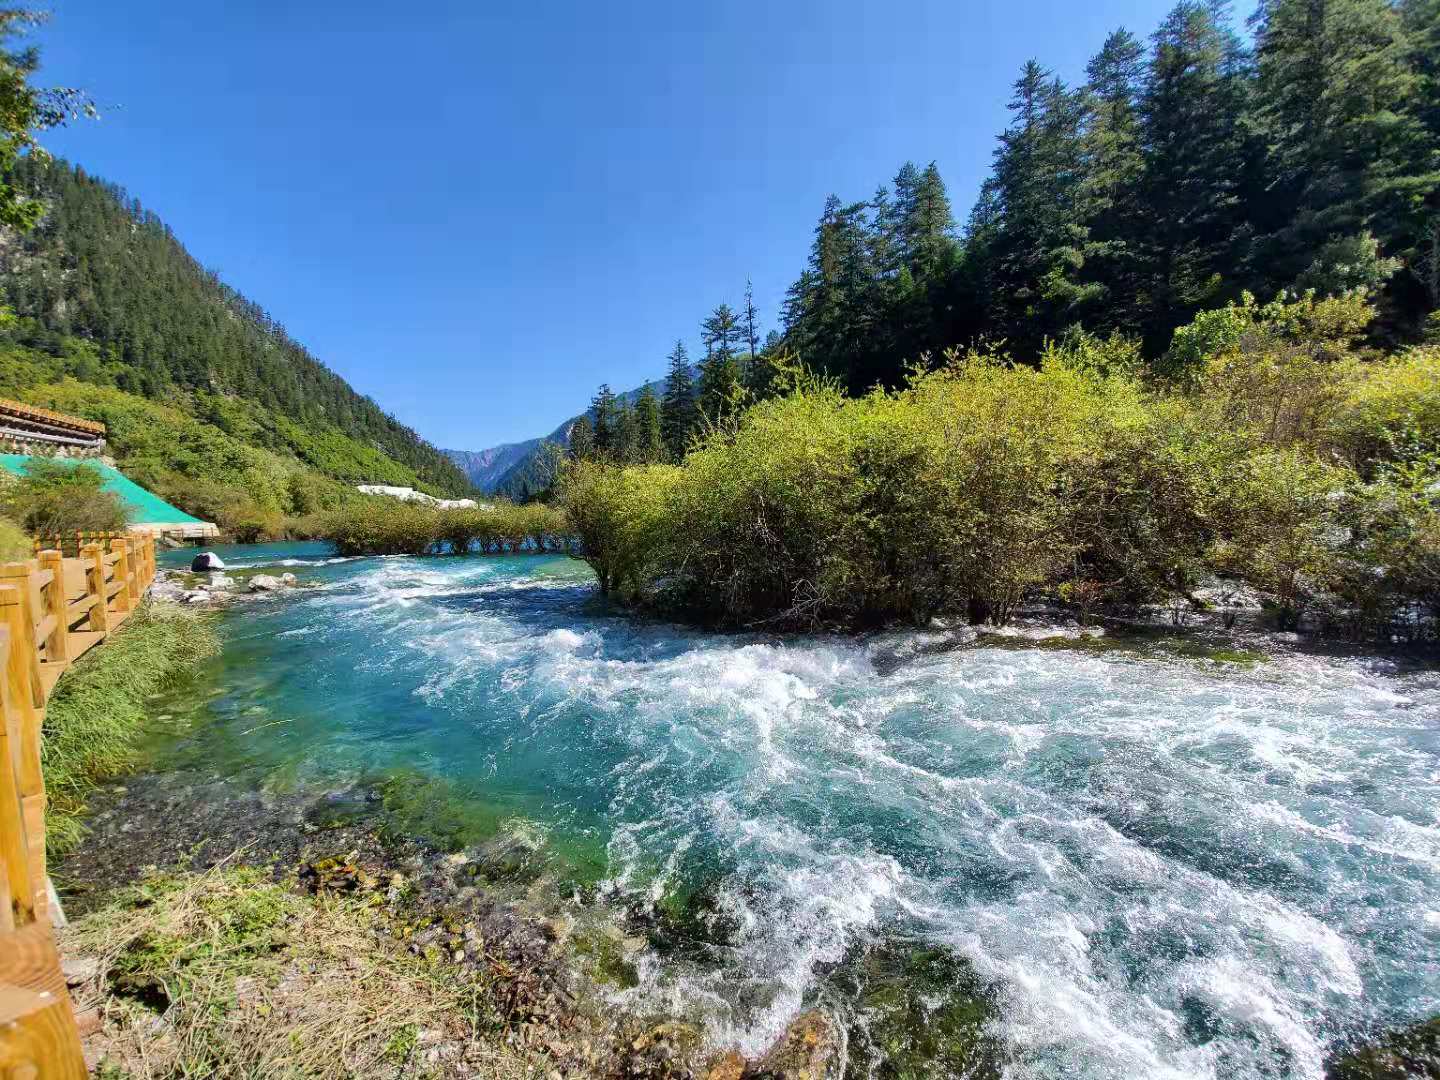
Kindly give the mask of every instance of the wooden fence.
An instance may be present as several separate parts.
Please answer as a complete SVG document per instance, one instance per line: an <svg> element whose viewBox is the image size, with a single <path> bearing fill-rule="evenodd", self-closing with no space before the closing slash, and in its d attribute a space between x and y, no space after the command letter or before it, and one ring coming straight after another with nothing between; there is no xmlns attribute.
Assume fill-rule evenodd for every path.
<svg viewBox="0 0 1440 1080"><path fill-rule="evenodd" d="M4 717L0 738L0 1076L41 1080L70 1080L87 1076L75 1021L53 937L45 854L45 795L40 749L46 701L66 668L128 619L155 577L155 538L130 534L82 535L72 558L57 547L39 551L33 560L0 565L0 715Z"/></svg>

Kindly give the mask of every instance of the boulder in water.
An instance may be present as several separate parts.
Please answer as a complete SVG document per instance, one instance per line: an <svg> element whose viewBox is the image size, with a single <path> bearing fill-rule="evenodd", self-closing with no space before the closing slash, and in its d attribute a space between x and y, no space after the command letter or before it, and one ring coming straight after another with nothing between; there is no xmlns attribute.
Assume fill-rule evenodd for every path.
<svg viewBox="0 0 1440 1080"><path fill-rule="evenodd" d="M841 1039L835 1025L823 1011L813 1009L799 1015L789 1026L781 1039L758 1063L757 1075L776 1080L830 1080L837 1075L841 1058Z"/></svg>
<svg viewBox="0 0 1440 1080"><path fill-rule="evenodd" d="M262 592L277 591L285 587L285 583L280 578L266 574L257 574L248 580L248 589L252 592Z"/></svg>
<svg viewBox="0 0 1440 1080"><path fill-rule="evenodd" d="M218 555L208 551L203 551L195 556L190 567L191 571L197 573L224 570L225 565Z"/></svg>

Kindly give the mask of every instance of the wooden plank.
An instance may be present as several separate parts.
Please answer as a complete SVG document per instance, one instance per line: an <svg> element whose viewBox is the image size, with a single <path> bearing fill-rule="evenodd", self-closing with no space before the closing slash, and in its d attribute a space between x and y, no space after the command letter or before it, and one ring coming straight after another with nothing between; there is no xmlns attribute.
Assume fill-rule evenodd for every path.
<svg viewBox="0 0 1440 1080"><path fill-rule="evenodd" d="M55 573L53 568L46 568L38 571L32 576L32 580L35 585L41 588L49 585L55 578ZM42 555L46 553L41 552Z"/></svg>
<svg viewBox="0 0 1440 1080"><path fill-rule="evenodd" d="M65 558L64 563L64 587L67 598L73 598L82 595L86 592L88 565L82 558Z"/></svg>
<svg viewBox="0 0 1440 1080"><path fill-rule="evenodd" d="M102 551L98 545L87 545L82 551L83 556L89 560L87 579L87 592L99 601L92 606L89 629L103 634L109 632L109 620L108 607L104 595L105 582L107 576Z"/></svg>
<svg viewBox="0 0 1440 1080"><path fill-rule="evenodd" d="M107 600L113 598L125 588L125 584L123 580L115 580L106 585L104 590L104 594Z"/></svg>
<svg viewBox="0 0 1440 1080"><path fill-rule="evenodd" d="M70 636L72 651L72 660L81 656L90 649L104 640L108 634L99 632L82 630L72 632Z"/></svg>
<svg viewBox="0 0 1440 1080"><path fill-rule="evenodd" d="M43 917L49 900L45 890L45 862L44 825L45 793L40 751L42 710L44 695L39 669L38 652L28 611L28 593L14 584L0 585L0 619L8 631L10 648L5 666L6 700L5 705L7 724L13 716L18 732L18 754L16 772L28 850L30 882L33 890L36 917Z"/></svg>
<svg viewBox="0 0 1440 1080"><path fill-rule="evenodd" d="M68 663L46 662L41 664L41 677L46 697L49 697L60 677L68 667Z"/></svg>
<svg viewBox="0 0 1440 1080"><path fill-rule="evenodd" d="M43 617L35 626L35 636L38 642L44 642L49 640L59 625L59 621L54 613Z"/></svg>
<svg viewBox="0 0 1440 1080"><path fill-rule="evenodd" d="M45 923L33 923L7 935L0 953L0 1076L38 1080L82 1080L87 1075L71 1005L50 929Z"/></svg>

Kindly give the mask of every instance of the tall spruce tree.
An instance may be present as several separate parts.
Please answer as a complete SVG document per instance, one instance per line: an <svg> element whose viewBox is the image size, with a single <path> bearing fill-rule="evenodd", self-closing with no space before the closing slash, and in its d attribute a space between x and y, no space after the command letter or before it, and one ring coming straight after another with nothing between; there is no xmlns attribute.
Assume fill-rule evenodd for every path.
<svg viewBox="0 0 1440 1080"><path fill-rule="evenodd" d="M596 455L595 434L593 425L588 415L581 416L574 421L568 434L568 447L570 456L577 461L586 461L594 459Z"/></svg>
<svg viewBox="0 0 1440 1080"><path fill-rule="evenodd" d="M743 325L742 323L743 339L747 356L753 360L759 354L760 344L758 314L754 305L753 286L751 280L747 278L744 299L744 308L742 313Z"/></svg>
<svg viewBox="0 0 1440 1080"><path fill-rule="evenodd" d="M1159 353L1168 343L1170 332L1203 306L1220 302L1249 264L1247 209L1242 203L1254 151L1244 127L1248 61L1240 41L1226 20L1223 4L1183 0L1169 14L1155 34L1140 104L1142 144L1146 167L1141 189L1144 250L1140 253L1143 279L1139 313L1150 353Z"/></svg>
<svg viewBox="0 0 1440 1080"><path fill-rule="evenodd" d="M1088 240L1081 206L1083 101L1032 59L1014 85L1011 124L998 140L989 195L993 202L985 247L992 324L999 334L1032 354L1046 336L1053 336L1082 317L1087 302L1100 295L1097 286L1081 281Z"/></svg>
<svg viewBox="0 0 1440 1080"><path fill-rule="evenodd" d="M617 399L615 407L615 419L613 444L610 453L610 458L618 464L636 464L641 461L639 424L634 406L627 400Z"/></svg>
<svg viewBox="0 0 1440 1080"><path fill-rule="evenodd" d="M1143 234L1140 193L1145 164L1141 144L1139 97L1145 62L1144 45L1124 28L1112 32L1087 67L1087 82L1084 89L1085 126L1082 144L1083 178L1077 195L1087 234L1087 256L1081 279L1099 286L1091 327L1137 332L1135 312L1140 291L1139 256Z"/></svg>
<svg viewBox="0 0 1440 1080"><path fill-rule="evenodd" d="M608 459L614 457L619 447L618 433L619 407L618 400L608 384L602 384L592 400L589 412L593 419L594 445L596 457Z"/></svg>
<svg viewBox="0 0 1440 1080"><path fill-rule="evenodd" d="M738 318L728 304L721 303L702 324L702 339L706 348L706 356L701 365L698 396L699 411L707 421L716 422L733 415L743 384L741 369L737 358L738 348L742 333Z"/></svg>
<svg viewBox="0 0 1440 1080"><path fill-rule="evenodd" d="M668 358L669 368L661 408L661 426L663 441L670 460L678 461L683 458L697 426L697 411L696 394L685 343L678 341Z"/></svg>
<svg viewBox="0 0 1440 1080"><path fill-rule="evenodd" d="M662 429L660 404L652 387L646 383L636 399L633 412L635 432L634 449L635 460L642 463L657 463L665 460L666 452Z"/></svg>
<svg viewBox="0 0 1440 1080"><path fill-rule="evenodd" d="M875 333L881 290L873 261L867 203L842 204L837 196L829 196L816 231L807 268L787 293L784 309L785 342L808 366L840 378L854 390L862 390L887 376L891 357L876 345Z"/></svg>
<svg viewBox="0 0 1440 1080"><path fill-rule="evenodd" d="M1282 223L1262 248L1270 276L1282 282L1292 281L1328 240L1374 232L1386 254L1414 248L1416 213L1440 179L1422 116L1409 109L1423 78L1412 66L1410 43L1400 11L1388 0L1263 0L1255 15L1258 67L1256 122L1271 149L1267 168Z"/></svg>

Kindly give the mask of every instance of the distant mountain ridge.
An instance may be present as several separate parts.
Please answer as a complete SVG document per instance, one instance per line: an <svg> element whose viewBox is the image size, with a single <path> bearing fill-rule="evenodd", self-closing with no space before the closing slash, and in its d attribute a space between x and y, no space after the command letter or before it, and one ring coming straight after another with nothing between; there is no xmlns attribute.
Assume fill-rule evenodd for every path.
<svg viewBox="0 0 1440 1080"><path fill-rule="evenodd" d="M567 419L547 435L516 443L502 444L480 451L447 450L442 451L462 469L473 484L484 493L500 495L517 500L523 500L541 489L545 482L539 475L539 450L546 441L568 447L570 428L582 416L588 413L587 409ZM639 386L615 395L622 401L633 403L647 386L658 396L663 394L665 382L663 378L649 381Z"/></svg>
<svg viewBox="0 0 1440 1080"><path fill-rule="evenodd" d="M480 451L470 451L450 449L442 450L466 475L472 484L481 492L492 494L503 477L514 465L538 449L543 440L538 437L520 442L503 444Z"/></svg>

